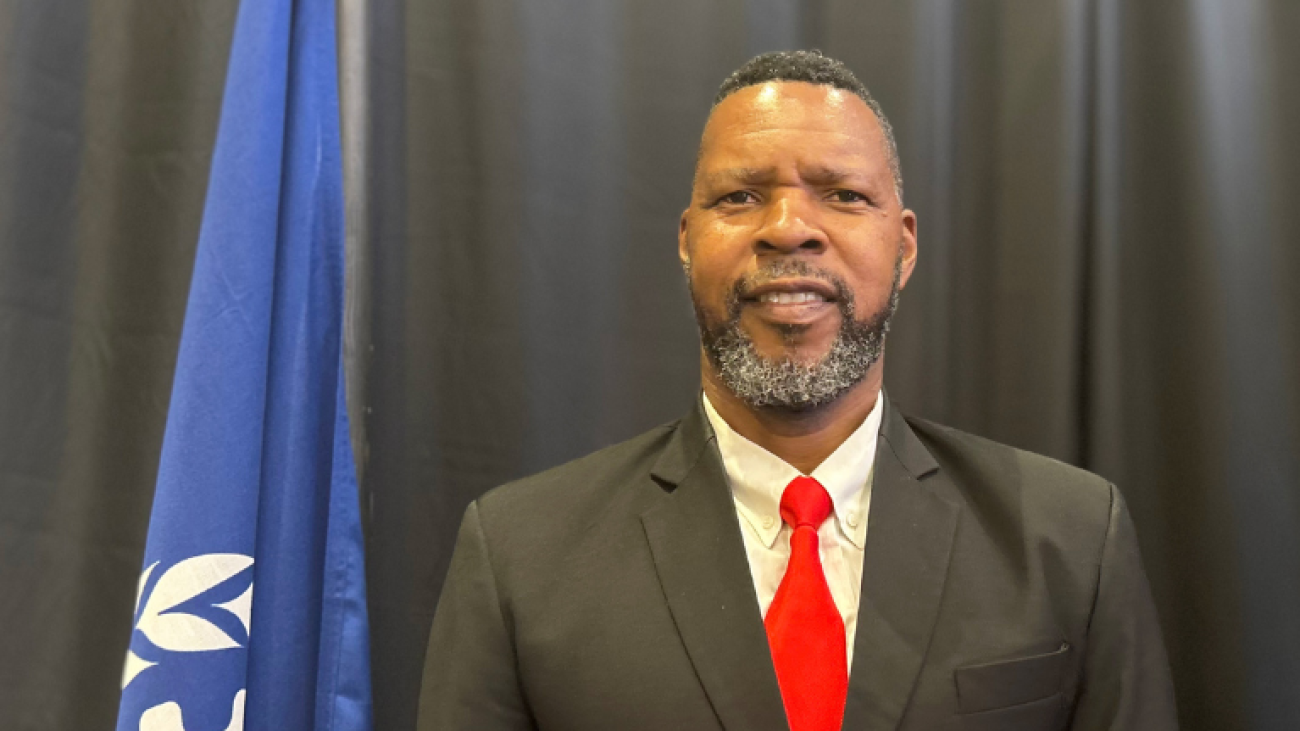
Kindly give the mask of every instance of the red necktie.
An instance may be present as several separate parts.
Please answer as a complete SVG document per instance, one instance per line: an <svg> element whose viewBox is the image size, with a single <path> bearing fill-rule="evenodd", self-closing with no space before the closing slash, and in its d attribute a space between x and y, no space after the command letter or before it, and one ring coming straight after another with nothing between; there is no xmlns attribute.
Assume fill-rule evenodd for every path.
<svg viewBox="0 0 1300 731"><path fill-rule="evenodd" d="M820 562L817 529L832 512L831 499L822 485L812 478L802 476L793 480L784 491L780 506L782 520L793 527L789 564L764 621L773 661L791 731L838 731L841 727L848 686L845 627L831 594Z"/></svg>

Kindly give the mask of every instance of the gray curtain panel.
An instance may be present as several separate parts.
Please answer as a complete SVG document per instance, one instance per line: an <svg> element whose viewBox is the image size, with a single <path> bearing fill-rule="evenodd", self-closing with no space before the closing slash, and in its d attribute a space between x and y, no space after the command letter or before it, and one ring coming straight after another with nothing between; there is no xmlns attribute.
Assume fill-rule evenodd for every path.
<svg viewBox="0 0 1300 731"><path fill-rule="evenodd" d="M215 133L235 8L234 0L106 2L0 0L0 629L0 727L17 731L112 728L173 372Z"/></svg>
<svg viewBox="0 0 1300 731"><path fill-rule="evenodd" d="M351 273L348 363L357 452L363 458L377 729L410 729L429 620L464 505L487 488L628 437L683 413L698 389L698 345L675 249L676 220L688 197L695 145L716 84L753 53L816 46L852 66L889 112L902 148L906 203L919 214L920 261L889 340L887 387L904 410L1093 469L1121 486L1134 515L1164 625L1185 729L1293 730L1300 724L1300 306L1300 85L1300 5L1286 0L1065 0L1010 2L815 0L437 0L425 2L340 2ZM236 0L0 0L0 627L0 716L6 729L102 729L112 724Z"/></svg>

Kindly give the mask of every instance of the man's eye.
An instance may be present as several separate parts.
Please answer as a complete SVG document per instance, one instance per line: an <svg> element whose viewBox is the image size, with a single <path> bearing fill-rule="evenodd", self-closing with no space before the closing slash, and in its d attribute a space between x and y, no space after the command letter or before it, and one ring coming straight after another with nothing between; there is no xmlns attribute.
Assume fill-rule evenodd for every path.
<svg viewBox="0 0 1300 731"><path fill-rule="evenodd" d="M863 194L849 190L836 190L831 192L829 198L836 203L851 203L866 202L867 198Z"/></svg>
<svg viewBox="0 0 1300 731"><path fill-rule="evenodd" d="M748 191L742 190L729 193L719 198L717 202L719 204L742 205L757 201L756 195Z"/></svg>

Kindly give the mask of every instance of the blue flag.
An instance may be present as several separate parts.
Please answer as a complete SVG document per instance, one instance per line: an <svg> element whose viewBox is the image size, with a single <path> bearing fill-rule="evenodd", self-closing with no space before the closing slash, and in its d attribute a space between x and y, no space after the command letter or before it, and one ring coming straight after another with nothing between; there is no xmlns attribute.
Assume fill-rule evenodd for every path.
<svg viewBox="0 0 1300 731"><path fill-rule="evenodd" d="M371 728L368 632L357 486L346 413L341 348L344 305L343 209L334 0L244 0L236 21L218 134L166 428L117 725L118 731L359 730Z"/></svg>

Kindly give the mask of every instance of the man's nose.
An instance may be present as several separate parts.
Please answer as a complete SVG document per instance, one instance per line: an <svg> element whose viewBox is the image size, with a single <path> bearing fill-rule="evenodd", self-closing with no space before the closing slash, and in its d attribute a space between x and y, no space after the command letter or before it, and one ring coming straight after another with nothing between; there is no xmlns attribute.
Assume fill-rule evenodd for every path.
<svg viewBox="0 0 1300 731"><path fill-rule="evenodd" d="M825 250L828 240L820 225L816 204L800 191L776 196L769 205L761 227L755 234L754 247L757 254L790 254L799 251L819 253Z"/></svg>

